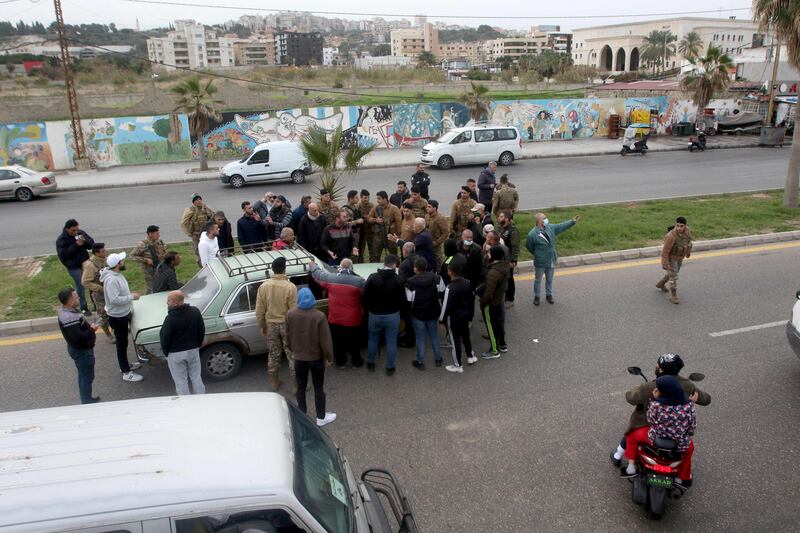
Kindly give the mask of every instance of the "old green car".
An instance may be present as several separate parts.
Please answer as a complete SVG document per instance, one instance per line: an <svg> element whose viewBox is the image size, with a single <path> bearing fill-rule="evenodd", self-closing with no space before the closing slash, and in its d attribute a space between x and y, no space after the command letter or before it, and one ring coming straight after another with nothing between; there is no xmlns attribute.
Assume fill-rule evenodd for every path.
<svg viewBox="0 0 800 533"><path fill-rule="evenodd" d="M312 259L325 268L330 268L301 247L297 248L232 255L212 260L181 288L186 303L198 308L204 317L206 334L201 353L203 377L214 382L232 378L240 371L243 356L267 353L267 344L256 321L255 312L257 290L263 281L270 276L272 260L283 256L287 262L286 273L290 281L300 288L309 286L318 298L317 309L327 312L327 295L311 278L308 266ZM160 342L160 330L167 313L167 292L143 296L134 302L131 333L137 352L153 357L163 357ZM375 271L380 264L355 264L355 271L364 278Z"/></svg>

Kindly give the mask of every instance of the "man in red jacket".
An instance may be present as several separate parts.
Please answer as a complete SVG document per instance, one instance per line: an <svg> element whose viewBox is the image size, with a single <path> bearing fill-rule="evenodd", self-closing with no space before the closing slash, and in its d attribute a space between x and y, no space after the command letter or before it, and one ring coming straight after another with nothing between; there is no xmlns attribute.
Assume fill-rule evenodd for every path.
<svg viewBox="0 0 800 533"><path fill-rule="evenodd" d="M328 290L328 319L333 343L334 359L339 370L345 367L348 351L351 356L351 363L354 368L360 368L364 363L360 351L362 342L361 327L363 318L362 297L365 280L353 272L353 262L349 259L342 259L337 272L330 272L311 261L310 266L310 272L314 280L322 287Z"/></svg>

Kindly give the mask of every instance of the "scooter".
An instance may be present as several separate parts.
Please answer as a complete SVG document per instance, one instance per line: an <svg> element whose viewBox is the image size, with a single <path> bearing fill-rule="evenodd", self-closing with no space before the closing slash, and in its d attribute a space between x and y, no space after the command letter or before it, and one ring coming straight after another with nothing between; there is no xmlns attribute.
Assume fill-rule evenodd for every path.
<svg viewBox="0 0 800 533"><path fill-rule="evenodd" d="M701 131L695 136L690 136L689 139L688 148L690 152L697 150L704 151L706 147L706 134Z"/></svg>
<svg viewBox="0 0 800 533"><path fill-rule="evenodd" d="M631 124L626 129L623 138L623 144L619 155L624 156L629 154L638 153L644 155L648 152L647 140L649 136L649 124ZM636 132L640 129L647 129L648 133L644 134L640 140L635 141Z"/></svg>
<svg viewBox="0 0 800 533"><path fill-rule="evenodd" d="M636 465L637 469L637 476L628 479L632 484L632 499L634 503L645 506L653 519L659 519L665 511L667 498L679 499L685 492L685 488L675 483L678 471L683 459L683 453L677 451L677 444L674 440L657 438L652 445L646 444L641 445ZM647 382L648 380L639 367L627 367L629 374L641 376ZM699 373L692 373L687 378L693 381L701 381L706 377Z"/></svg>

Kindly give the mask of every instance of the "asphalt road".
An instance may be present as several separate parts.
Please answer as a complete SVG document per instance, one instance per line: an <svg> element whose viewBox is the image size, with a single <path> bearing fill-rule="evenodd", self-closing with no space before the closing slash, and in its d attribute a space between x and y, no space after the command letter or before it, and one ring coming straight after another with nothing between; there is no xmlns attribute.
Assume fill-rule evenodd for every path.
<svg viewBox="0 0 800 533"><path fill-rule="evenodd" d="M660 152L643 156L600 156L522 160L509 167L499 169L499 174L507 172L519 190L522 208L530 208L624 201L774 188L783 187L788 158L789 149L748 148L717 150L702 153ZM211 207L225 211L234 224L241 214L240 201L260 199L268 189L284 195L293 203L298 202L301 195L315 191L312 183L297 185L286 183L248 186L238 192L216 181L199 182L59 193L25 204L8 201L0 202L0 226L7 230L0 242L0 258L54 253L54 241L68 218L77 218L85 230L97 240L114 247L133 246L143 237L145 228L152 223L162 227L162 238L169 242L187 239L179 230L180 217L193 192L199 192ZM460 187L468 177L477 177L482 168L473 166L446 171L431 170L431 197L439 199L446 215ZM398 179L408 179L414 168L367 169L347 179L347 187L360 190L366 187L373 195L380 190L393 191Z"/></svg>
<svg viewBox="0 0 800 533"><path fill-rule="evenodd" d="M328 430L358 469L381 465L395 472L410 495L420 526L427 532L572 531L789 531L797 528L798 446L800 439L800 363L788 347L782 326L714 338L709 333L788 319L797 286L798 245L773 245L768 250L747 248L696 255L685 264L680 283L681 305L676 306L652 286L662 272L657 265L635 262L559 271L555 285L556 305L531 306L531 281L520 281L517 306L509 312L509 353L494 361L480 361L458 376L433 367L421 373L411 367L412 352L402 349L394 378L359 370L331 370L326 378L329 407L340 415ZM682 500L671 501L661 523L649 523L642 509L630 502L630 484L618 478L607 457L624 430L631 409L624 401L624 391L639 383L624 368L638 364L651 376L657 355L671 350L687 360L686 372L703 372L708 376L700 386L712 395L712 405L699 409L694 488ZM0 410L13 410L77 403L75 372L60 340L0 347ZM105 401L173 393L166 367L144 368L145 381L135 384L121 382L110 345L99 342L96 390ZM247 360L241 375L229 382L208 384L208 393L268 390L264 356ZM478 323L472 325L475 346L484 347Z"/></svg>

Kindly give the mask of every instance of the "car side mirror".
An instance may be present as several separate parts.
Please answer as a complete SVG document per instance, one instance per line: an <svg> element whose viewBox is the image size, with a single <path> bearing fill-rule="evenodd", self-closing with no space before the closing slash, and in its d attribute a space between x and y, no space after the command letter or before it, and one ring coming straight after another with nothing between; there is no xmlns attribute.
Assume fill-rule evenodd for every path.
<svg viewBox="0 0 800 533"><path fill-rule="evenodd" d="M627 368L628 373L632 375L636 375L640 376L644 375L640 367L632 366Z"/></svg>
<svg viewBox="0 0 800 533"><path fill-rule="evenodd" d="M796 294L796 298L799 299L800 299L800 290L798 290Z"/></svg>
<svg viewBox="0 0 800 533"><path fill-rule="evenodd" d="M705 375L701 373L691 373L688 377L688 379L694 382L698 382L703 380L705 379Z"/></svg>

